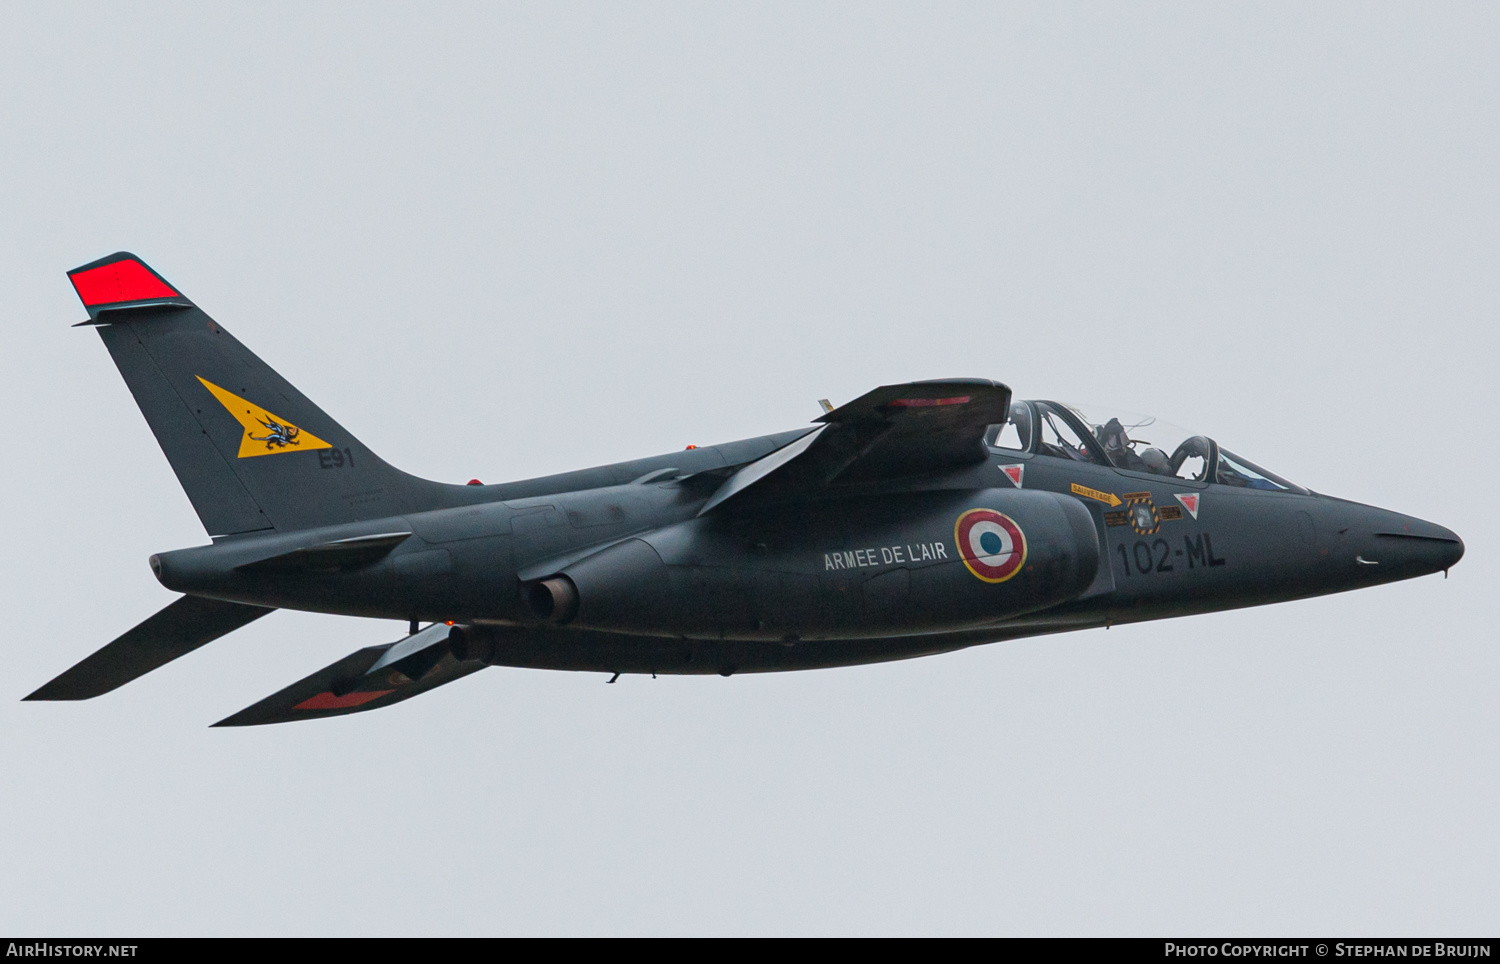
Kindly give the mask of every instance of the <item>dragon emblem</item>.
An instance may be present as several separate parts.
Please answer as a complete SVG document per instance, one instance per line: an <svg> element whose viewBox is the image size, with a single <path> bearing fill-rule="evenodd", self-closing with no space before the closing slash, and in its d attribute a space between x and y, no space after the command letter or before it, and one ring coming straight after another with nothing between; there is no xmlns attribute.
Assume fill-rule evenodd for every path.
<svg viewBox="0 0 1500 964"><path fill-rule="evenodd" d="M283 425L270 418L261 419L256 419L269 430L269 434L265 436L248 435L251 440L265 442L267 450L279 449L288 446L300 446L301 442L298 438L300 431L297 427L289 425Z"/></svg>

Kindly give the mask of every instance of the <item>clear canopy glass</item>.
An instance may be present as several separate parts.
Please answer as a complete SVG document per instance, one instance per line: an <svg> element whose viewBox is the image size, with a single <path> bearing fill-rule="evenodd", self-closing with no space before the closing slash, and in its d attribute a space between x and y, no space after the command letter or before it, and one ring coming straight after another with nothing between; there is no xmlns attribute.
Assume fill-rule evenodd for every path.
<svg viewBox="0 0 1500 964"><path fill-rule="evenodd" d="M1067 405L1068 409L1092 432L1111 464L1121 469L1206 482L1209 461L1213 456L1210 445L1195 441L1201 437L1181 427L1152 416L1116 409Z"/></svg>
<svg viewBox="0 0 1500 964"><path fill-rule="evenodd" d="M1116 468L1195 482L1220 484L1273 491L1292 491L1304 494L1308 491L1218 446L1214 440L1157 418L1117 409L1043 402L1014 403L1008 423L992 428L990 444L1000 448L1026 451L1079 461L1095 461L1098 451ZM1070 414L1090 436L1086 441L1062 413Z"/></svg>

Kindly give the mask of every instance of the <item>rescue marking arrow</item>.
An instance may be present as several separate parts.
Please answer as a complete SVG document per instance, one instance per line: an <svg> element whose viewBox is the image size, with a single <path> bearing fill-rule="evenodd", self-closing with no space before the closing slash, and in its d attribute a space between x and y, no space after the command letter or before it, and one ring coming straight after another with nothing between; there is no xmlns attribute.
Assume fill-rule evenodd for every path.
<svg viewBox="0 0 1500 964"><path fill-rule="evenodd" d="M1112 493L1095 489L1076 483L1071 483L1071 489L1072 493L1079 496L1096 500L1112 507L1122 505L1121 499Z"/></svg>

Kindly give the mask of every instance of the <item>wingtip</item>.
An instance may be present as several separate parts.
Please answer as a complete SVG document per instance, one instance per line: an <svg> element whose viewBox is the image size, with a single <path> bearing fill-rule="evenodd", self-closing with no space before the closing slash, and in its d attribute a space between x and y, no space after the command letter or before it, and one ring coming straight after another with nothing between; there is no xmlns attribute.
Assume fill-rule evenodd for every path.
<svg viewBox="0 0 1500 964"><path fill-rule="evenodd" d="M109 690L96 691L92 687L82 691L75 685L71 687L60 677L43 685L23 698L22 702L67 702L87 700L103 694Z"/></svg>
<svg viewBox="0 0 1500 964"><path fill-rule="evenodd" d="M232 728L263 725L276 720L266 720L262 714L258 719L258 714L251 713L259 704L244 708L210 725L210 728Z"/></svg>
<svg viewBox="0 0 1500 964"><path fill-rule="evenodd" d="M261 704L256 704L211 724L208 728L236 728L266 726L284 723L299 722L305 719L320 719L330 714L318 714L305 716L269 715L263 710L258 713L251 713Z"/></svg>

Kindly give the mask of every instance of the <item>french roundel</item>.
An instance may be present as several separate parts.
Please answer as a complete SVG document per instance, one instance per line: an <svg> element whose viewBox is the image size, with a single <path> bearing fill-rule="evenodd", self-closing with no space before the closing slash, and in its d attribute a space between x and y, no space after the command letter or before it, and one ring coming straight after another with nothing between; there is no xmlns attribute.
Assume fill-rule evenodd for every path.
<svg viewBox="0 0 1500 964"><path fill-rule="evenodd" d="M970 509L958 518L955 528L955 540L964 563L971 573L985 582L996 583L1004 582L1016 574L1025 562L1027 550L1024 533L1014 521L1004 514L988 509Z"/></svg>

